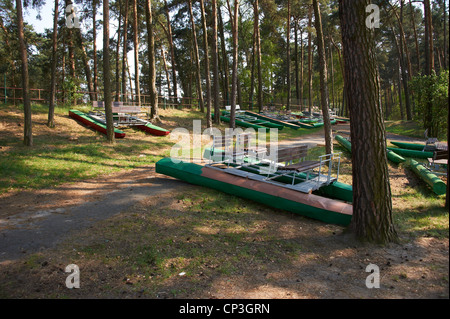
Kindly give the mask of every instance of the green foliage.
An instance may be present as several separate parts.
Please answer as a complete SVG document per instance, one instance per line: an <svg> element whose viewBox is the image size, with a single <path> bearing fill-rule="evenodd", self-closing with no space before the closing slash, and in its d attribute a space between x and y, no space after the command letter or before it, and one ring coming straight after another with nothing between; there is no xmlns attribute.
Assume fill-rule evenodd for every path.
<svg viewBox="0 0 450 319"><path fill-rule="evenodd" d="M66 104L69 105L76 105L78 100L80 100L83 96L83 94L78 92L80 92L80 88L78 84L75 80L69 77L66 77L64 82L63 85L63 90L67 93L66 100Z"/></svg>
<svg viewBox="0 0 450 319"><path fill-rule="evenodd" d="M413 91L416 103L417 118L424 127L429 129L429 136L441 138L446 136L446 132L448 115L448 92L449 70L443 71L438 74L434 73L428 76L426 75L414 77L410 84ZM431 112L431 117L427 117L428 112Z"/></svg>

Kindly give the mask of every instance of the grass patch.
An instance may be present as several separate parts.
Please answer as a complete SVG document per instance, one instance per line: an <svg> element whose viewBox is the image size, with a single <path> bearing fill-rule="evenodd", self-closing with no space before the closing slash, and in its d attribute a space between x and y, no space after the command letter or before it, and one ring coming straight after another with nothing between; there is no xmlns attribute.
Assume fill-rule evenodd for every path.
<svg viewBox="0 0 450 319"><path fill-rule="evenodd" d="M413 121L403 121L399 120L401 121L385 121L385 127L387 132L400 135L416 138L420 138L424 139L424 131L425 131L417 122Z"/></svg>

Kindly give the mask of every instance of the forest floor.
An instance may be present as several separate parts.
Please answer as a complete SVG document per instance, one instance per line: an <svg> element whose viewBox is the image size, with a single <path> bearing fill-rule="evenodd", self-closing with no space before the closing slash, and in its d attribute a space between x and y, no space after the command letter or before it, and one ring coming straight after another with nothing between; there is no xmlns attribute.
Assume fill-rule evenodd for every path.
<svg viewBox="0 0 450 319"><path fill-rule="evenodd" d="M444 197L434 195L406 167L389 165L395 221L400 242L382 246L359 242L344 227L327 224L180 181L155 173L153 164L145 163L135 168L110 172L96 177L45 188L10 191L0 194L0 298L72 298L231 299L348 299L449 299L449 259L448 212L442 209ZM80 270L81 289L67 289L65 266L76 263ZM380 288L367 289L366 278L371 274L365 270L370 265L378 265L380 273ZM351 183L351 164L348 154L342 160L342 182ZM320 144L321 132L300 137L302 141ZM344 134L349 128L335 125L334 131ZM10 126L17 134L21 135L21 127ZM35 132L46 129L37 125ZM67 126L79 125L68 121Z"/></svg>

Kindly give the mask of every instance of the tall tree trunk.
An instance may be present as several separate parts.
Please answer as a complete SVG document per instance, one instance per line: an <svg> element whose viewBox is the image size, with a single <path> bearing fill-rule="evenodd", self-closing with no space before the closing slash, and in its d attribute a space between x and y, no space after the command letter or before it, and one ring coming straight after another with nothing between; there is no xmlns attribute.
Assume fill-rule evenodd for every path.
<svg viewBox="0 0 450 319"><path fill-rule="evenodd" d="M237 91L238 87L237 86L238 73L237 75L238 63L238 20L239 4L239 0L234 0L234 13L232 13L230 5L228 0L227 0L229 13L231 18L232 31L233 54L232 55L233 59L232 76L231 99L230 128L235 128L236 105Z"/></svg>
<svg viewBox="0 0 450 319"><path fill-rule="evenodd" d="M122 1L118 0L119 8L119 23L117 35L116 52L115 51L116 56L115 67L115 82L116 86L115 90L116 92L115 97L115 101L118 102L121 100L120 79L120 54L121 36L121 32L123 32L122 18L123 14L123 8Z"/></svg>
<svg viewBox="0 0 450 319"><path fill-rule="evenodd" d="M80 43L80 46L82 54L82 60L84 68L86 79L87 80L89 93L90 101L94 101L95 99L94 89L93 84L91 72L87 55L83 41L83 38L81 33L81 29L78 29L78 39Z"/></svg>
<svg viewBox="0 0 450 319"><path fill-rule="evenodd" d="M137 4L137 0L133 0L133 32L134 36L133 40L134 42L134 46L135 78L135 100L140 107L141 104L140 87L139 60L139 34L138 25Z"/></svg>
<svg viewBox="0 0 450 319"><path fill-rule="evenodd" d="M68 44L69 58L69 73L70 81L71 81L73 85L78 85L76 78L76 71L74 47L74 43L73 28L67 28L67 32L66 32ZM69 92L69 97L73 104L77 102L74 99L73 92ZM66 0L66 8L67 8L73 4L72 0ZM68 12L66 10L66 16Z"/></svg>
<svg viewBox="0 0 450 319"><path fill-rule="evenodd" d="M262 71L261 48L260 30L259 23L259 0L255 0L254 5L254 14L256 33L256 55L257 63L258 81L257 100L259 113L263 110L263 86Z"/></svg>
<svg viewBox="0 0 450 319"><path fill-rule="evenodd" d="M443 3L444 13L444 17L443 21L444 25L444 45L443 49L444 53L444 68L447 69L448 69L448 62L447 58L448 54L447 47L448 43L447 42L447 19L446 4L446 0L444 0Z"/></svg>
<svg viewBox="0 0 450 319"><path fill-rule="evenodd" d="M408 52L406 40L403 27L403 0L399 3L401 3L401 7L400 18L394 7L394 12L399 26L400 36L400 41L397 46L399 49L398 53L401 67L401 73L405 96L405 101L406 117L408 121L412 120L412 112L410 94L408 84L408 80L410 80L412 71L409 57L409 52ZM406 52L406 57L404 56ZM408 69L408 74L406 73Z"/></svg>
<svg viewBox="0 0 450 319"><path fill-rule="evenodd" d="M63 39L62 48L63 46L62 63L61 61L62 66L61 77L61 83L65 84L66 72L66 38L64 32L62 38ZM66 94L65 89L63 89L62 96L62 103L65 104L65 98Z"/></svg>
<svg viewBox="0 0 450 319"><path fill-rule="evenodd" d="M435 69L434 60L433 33L432 16L431 9L430 0L424 0L423 3L424 3L425 23L425 42L426 48L425 46L426 58L426 75L431 75L433 70Z"/></svg>
<svg viewBox="0 0 450 319"><path fill-rule="evenodd" d="M358 238L372 242L385 243L397 240L397 234L393 224L392 213L392 204L387 161L387 154L384 123L382 118L381 103L377 71L375 51L375 41L373 31L366 27L366 8L371 0L339 0L339 9L344 50L345 72L348 102L350 114L352 157L353 195L353 215L350 228Z"/></svg>
<svg viewBox="0 0 450 319"><path fill-rule="evenodd" d="M147 23L148 50L149 58L149 69L150 77L149 75L150 84L149 82L150 92L151 105L150 120L153 121L160 121L159 115L158 100L158 95L156 87L156 65L155 52L154 33L154 29L152 15L151 0L146 0L146 8L145 8Z"/></svg>
<svg viewBox="0 0 450 319"><path fill-rule="evenodd" d="M219 93L220 90L219 79L218 43L217 8L217 0L212 0L212 15L213 23L212 27L213 31L212 54L213 64L213 89L214 111L214 124L220 124L220 113L219 115L220 110L219 99L220 98Z"/></svg>
<svg viewBox="0 0 450 319"><path fill-rule="evenodd" d="M196 67L197 83L197 87L198 97L200 109L201 112L204 113L204 107L203 92L201 84L201 72L200 63L197 40L195 24L192 8L192 0L188 0L189 10L192 29L193 38L194 54L194 59Z"/></svg>
<svg viewBox="0 0 450 319"><path fill-rule="evenodd" d="M32 123L31 103L29 93L29 82L27 49L26 47L24 35L24 26L23 17L22 0L16 0L16 13L17 17L18 37L20 48L20 53L22 65L22 90L23 94L24 114L24 138L23 143L27 146L33 146Z"/></svg>
<svg viewBox="0 0 450 319"><path fill-rule="evenodd" d="M312 25L312 15L313 9L311 3L309 7L308 20L308 78L309 100L309 105L308 103L310 116L312 115L313 97L313 92L312 88L313 82L312 75L313 77L312 70L313 66L312 55L312 31L311 33Z"/></svg>
<svg viewBox="0 0 450 319"><path fill-rule="evenodd" d="M255 72L256 52L256 28L257 22L256 24L256 19L254 19L253 31L252 40L252 45L251 66L251 75L250 84L249 99L250 105L248 109L253 110L254 99L255 83Z"/></svg>
<svg viewBox="0 0 450 319"><path fill-rule="evenodd" d="M122 78L121 76L122 82L122 101L128 102L127 89L127 78L126 73L128 68L127 63L127 51L128 53L127 46L128 25L129 7L129 0L125 0L125 9L123 25L123 39L122 60Z"/></svg>
<svg viewBox="0 0 450 319"><path fill-rule="evenodd" d="M417 61L417 73L420 73L421 66L420 61L420 52L418 38L416 24L415 20L415 16L414 7L412 6L412 2L413 1L409 0L409 5L411 14L411 18L413 26L414 33L415 45Z"/></svg>
<svg viewBox="0 0 450 319"><path fill-rule="evenodd" d="M171 57L172 69L172 80L173 92L175 101L174 101L177 105L178 103L178 91L177 84L176 63L173 40L172 31L170 20L169 9L166 0L164 0L166 17L167 19L167 23L168 39Z"/></svg>
<svg viewBox="0 0 450 319"><path fill-rule="evenodd" d="M347 99L346 95L347 93L345 79L345 72L343 63L341 50L337 44L335 42L331 36L330 39L338 54L338 58L341 71L343 79L343 93L342 104L340 110L340 114L344 116L347 116L347 107L346 109L347 102L346 104Z"/></svg>
<svg viewBox="0 0 450 319"><path fill-rule="evenodd" d="M400 61L398 59L397 74L396 72L397 78L397 85L399 101L399 106L400 110L401 120L404 120L405 118L404 112L405 114L403 103L403 98L401 88L401 81L402 83L401 77L401 73L400 69L401 69Z"/></svg>
<svg viewBox="0 0 450 319"><path fill-rule="evenodd" d="M224 29L222 16L221 12L220 7L220 5L217 12L218 14L218 24L220 37L221 41L222 63L223 77L224 75L223 84L223 95L224 105L229 105L229 76L228 72L229 67L228 62L228 55L226 51L226 45Z"/></svg>
<svg viewBox="0 0 450 319"><path fill-rule="evenodd" d="M333 105L333 109L335 109L335 104L336 106L335 99L335 92L334 73L334 63L332 46L331 42L329 46L330 56L330 64L331 68L330 72L331 80L331 95L332 99L331 100Z"/></svg>
<svg viewBox="0 0 450 319"><path fill-rule="evenodd" d="M114 126L113 122L112 105L111 85L110 80L111 76L110 63L110 50L109 46L110 42L109 33L109 0L103 0L103 76L104 96L105 112L107 132L107 141L112 144L115 144Z"/></svg>
<svg viewBox="0 0 450 319"><path fill-rule="evenodd" d="M324 123L324 127L325 143L326 154L333 154L333 144L332 133L329 109L328 87L327 68L327 63L324 40L323 35L322 22L319 4L317 0L313 0L314 13L315 19L315 26L317 38L318 52L320 72L320 82L321 100L322 114Z"/></svg>
<svg viewBox="0 0 450 319"><path fill-rule="evenodd" d="M54 118L54 112L56 93L56 76L57 54L57 30L58 26L59 4L58 0L55 0L54 13L53 33L52 38L52 57L51 78L50 99L49 104L49 108L47 126L51 128L55 127Z"/></svg>
<svg viewBox="0 0 450 319"><path fill-rule="evenodd" d="M211 108L211 91L210 70L209 53L207 28L205 12L204 1L200 0L202 18L203 32L204 51L205 59L204 61L205 65L206 92L206 105L207 109L206 116L207 127L209 128L212 127Z"/></svg>
<svg viewBox="0 0 450 319"><path fill-rule="evenodd" d="M287 77L287 104L286 106L287 110L290 110L291 91L290 60L291 60L290 55L290 23L291 19L290 8L290 0L288 0L287 3L287 25L286 40L287 58L286 56L287 62L287 71L286 69Z"/></svg>
<svg viewBox="0 0 450 319"><path fill-rule="evenodd" d="M303 88L304 66L304 55L303 36L303 29L300 29L300 80L299 87L300 91L299 95L300 103L300 110L303 111L304 104L303 97L304 96L303 92Z"/></svg>
<svg viewBox="0 0 450 319"><path fill-rule="evenodd" d="M96 22L97 6L98 0L93 0L93 16L92 20L93 24L93 57L94 79L94 84L95 100L98 100L98 68L97 47L97 40L96 42L97 34Z"/></svg>
<svg viewBox="0 0 450 319"><path fill-rule="evenodd" d="M448 210L450 206L449 186L450 182L449 184L448 177L450 176L449 171L449 166L447 163L447 182L446 197L445 206ZM447 113L447 141L449 141L450 133L450 109ZM448 83L448 98L447 96L448 102L449 107L450 105L450 80ZM450 158L450 148L448 148L448 151L447 158Z"/></svg>
<svg viewBox="0 0 450 319"><path fill-rule="evenodd" d="M434 62L433 34L433 30L431 12L430 0L424 0L425 24L425 75L431 75L435 69ZM430 137L435 137L434 129L432 123L433 116L432 111L432 107L431 96L430 96L427 103L425 112L424 121L425 128L428 129L428 133Z"/></svg>
<svg viewBox="0 0 450 319"><path fill-rule="evenodd" d="M161 47L161 55L163 62L163 64L166 75L167 86L169 98L170 98L172 92L171 91L170 79L169 72L167 66L165 54L165 50Z"/></svg>
<svg viewBox="0 0 450 319"><path fill-rule="evenodd" d="M298 18L295 18L294 29L294 53L295 73L295 78L296 96L297 104L300 104L300 96L299 75L299 63L298 54L299 56L298 47Z"/></svg>

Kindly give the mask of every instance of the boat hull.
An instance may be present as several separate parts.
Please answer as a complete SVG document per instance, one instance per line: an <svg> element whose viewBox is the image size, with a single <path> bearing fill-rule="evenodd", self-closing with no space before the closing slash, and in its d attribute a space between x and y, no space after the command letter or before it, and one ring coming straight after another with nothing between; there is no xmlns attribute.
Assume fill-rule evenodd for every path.
<svg viewBox="0 0 450 319"><path fill-rule="evenodd" d="M150 134L157 136L165 136L171 133L170 132L170 131L154 125L149 122L145 123L147 124L140 125L136 125L136 129L137 128Z"/></svg>
<svg viewBox="0 0 450 319"><path fill-rule="evenodd" d="M414 143L403 142L391 141L391 145L392 144L402 149L406 149L422 151L425 147L425 145L424 144Z"/></svg>
<svg viewBox="0 0 450 319"><path fill-rule="evenodd" d="M327 198L313 194L304 194L297 191L280 186L269 184L261 181L244 178L227 173L221 170L206 166L172 160L171 158L164 158L156 163L156 172L162 174L176 178L193 184L207 187L221 191L229 194L256 201L274 208L285 210L328 223L337 224L346 226L350 223L352 216L352 205L341 201Z"/></svg>
<svg viewBox="0 0 450 319"><path fill-rule="evenodd" d="M302 127L300 125L287 122L284 121L271 118L272 117L265 116L261 114L249 111L245 111L245 114L251 116L270 122L277 124L283 125L283 126L295 129L298 129Z"/></svg>
<svg viewBox="0 0 450 319"><path fill-rule="evenodd" d="M432 158L433 156L433 152L423 151L407 149L396 148L392 147L388 147L388 151L389 150L393 151L399 155L406 157L417 158L425 159L428 158Z"/></svg>
<svg viewBox="0 0 450 319"><path fill-rule="evenodd" d="M97 131L106 135L107 133L106 125L90 117L84 113L80 111L76 110L69 110L69 117L70 117L79 122ZM114 128L114 132L115 138L124 138L126 134L122 131Z"/></svg>
<svg viewBox="0 0 450 319"><path fill-rule="evenodd" d="M392 150L387 149L387 159L396 164L399 164L405 162L405 158L404 158ZM336 135L335 138L339 143L341 145L348 151L351 153L351 142L339 135Z"/></svg>

